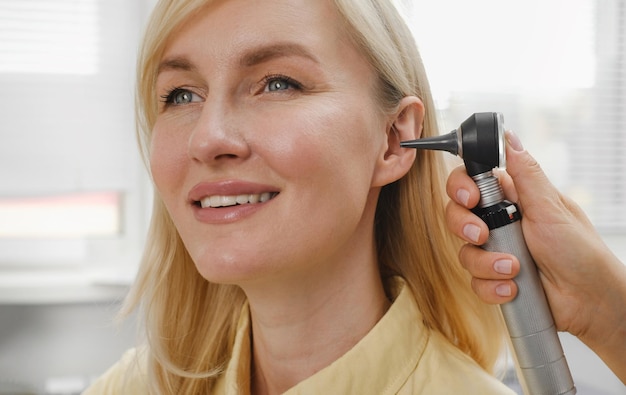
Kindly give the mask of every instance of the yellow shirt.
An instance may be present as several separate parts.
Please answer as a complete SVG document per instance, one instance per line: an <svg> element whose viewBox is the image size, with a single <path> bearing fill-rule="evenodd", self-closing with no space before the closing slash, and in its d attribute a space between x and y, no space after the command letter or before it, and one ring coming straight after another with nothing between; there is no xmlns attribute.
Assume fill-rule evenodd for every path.
<svg viewBox="0 0 626 395"><path fill-rule="evenodd" d="M513 391L482 369L469 357L451 344L441 334L426 329L413 297L403 281L399 279L397 297L388 311L370 332L347 353L327 367L288 390L285 395L354 394L370 394L375 395L394 394L407 395L411 394L446 395L452 394L481 395L497 394L514 395ZM248 395L250 371L250 329L249 312L246 304L240 319L232 357L223 376L218 380L214 394L225 395ZM142 367L133 362L137 360L131 352L95 383L85 394L91 395L110 394L147 394Z"/></svg>

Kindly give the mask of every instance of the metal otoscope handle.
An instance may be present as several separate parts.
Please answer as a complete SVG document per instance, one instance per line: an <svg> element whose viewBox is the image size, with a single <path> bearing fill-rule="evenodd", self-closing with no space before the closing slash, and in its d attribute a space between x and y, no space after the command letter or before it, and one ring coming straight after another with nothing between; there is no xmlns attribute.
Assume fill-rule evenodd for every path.
<svg viewBox="0 0 626 395"><path fill-rule="evenodd" d="M498 180L489 172L473 177L481 191L481 204L473 211L488 224L490 231L487 243L482 246L485 250L510 253L517 257L520 263L520 273L514 280L518 287L518 293L513 301L503 304L501 308L518 362L523 380L530 395L571 395L576 394L574 383L558 337L554 322L538 273L536 265L529 252L522 233L520 212L515 204L500 198L501 190ZM485 200L485 195L492 196L497 195L494 201Z"/></svg>

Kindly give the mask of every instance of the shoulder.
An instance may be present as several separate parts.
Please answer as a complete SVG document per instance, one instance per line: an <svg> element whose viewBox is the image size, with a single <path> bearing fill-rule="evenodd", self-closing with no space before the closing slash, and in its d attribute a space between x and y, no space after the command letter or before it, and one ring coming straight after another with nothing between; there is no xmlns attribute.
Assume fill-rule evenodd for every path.
<svg viewBox="0 0 626 395"><path fill-rule="evenodd" d="M125 353L119 361L110 368L101 376L92 383L83 393L83 395L136 394L148 394L146 375L146 366L144 354L136 349L133 348Z"/></svg>
<svg viewBox="0 0 626 395"><path fill-rule="evenodd" d="M428 342L421 359L400 394L414 394L419 393L438 394L442 395L446 394L461 393L471 395L488 395L492 394L515 395L515 392L505 385L494 376L490 374L482 368L472 359L453 345L439 333L431 331Z"/></svg>

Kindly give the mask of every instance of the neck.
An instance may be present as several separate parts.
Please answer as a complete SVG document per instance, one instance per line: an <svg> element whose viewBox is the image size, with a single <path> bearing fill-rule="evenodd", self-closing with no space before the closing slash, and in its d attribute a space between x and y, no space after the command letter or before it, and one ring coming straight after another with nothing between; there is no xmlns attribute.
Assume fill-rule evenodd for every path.
<svg viewBox="0 0 626 395"><path fill-rule="evenodd" d="M362 264L333 271L330 275L307 276L300 281L289 282L297 286L284 287L281 291L274 288L271 293L248 294L252 321L252 393L256 395L266 395L282 393L335 361L361 340L386 312L390 304L385 294L375 259L371 255L368 266Z"/></svg>

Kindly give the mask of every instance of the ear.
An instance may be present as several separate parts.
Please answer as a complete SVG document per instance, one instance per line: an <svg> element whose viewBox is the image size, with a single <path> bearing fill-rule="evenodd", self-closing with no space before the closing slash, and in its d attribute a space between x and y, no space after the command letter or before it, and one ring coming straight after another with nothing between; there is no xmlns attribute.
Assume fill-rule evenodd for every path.
<svg viewBox="0 0 626 395"><path fill-rule="evenodd" d="M385 144L378 157L372 186L383 186L393 182L404 176L410 169L416 157L416 150L411 148L404 148L399 145L401 141L417 139L421 136L425 111L424 106L421 100L414 96L408 96L401 99L397 112L391 117L387 131L387 139Z"/></svg>

